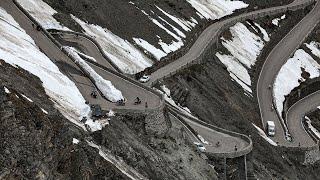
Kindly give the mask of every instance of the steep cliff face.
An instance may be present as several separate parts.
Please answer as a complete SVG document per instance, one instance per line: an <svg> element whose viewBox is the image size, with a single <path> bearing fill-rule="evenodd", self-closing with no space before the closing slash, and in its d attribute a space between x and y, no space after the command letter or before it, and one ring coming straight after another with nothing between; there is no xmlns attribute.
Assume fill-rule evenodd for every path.
<svg viewBox="0 0 320 180"><path fill-rule="evenodd" d="M43 179L129 179L115 165L100 155L98 149L89 145L87 141L92 141L104 149L119 162L123 161L147 178L152 179L216 179L216 173L199 154L181 125L174 122L167 126L166 131L159 136L146 130L146 125L150 120L146 121L145 115L133 114L115 116L111 119L109 127L91 134L76 126L66 119L54 108L53 104L44 91L40 80L22 69L13 67L1 61L0 66L0 138L1 142L0 147L0 177L6 179L32 179L36 178Z"/></svg>
<svg viewBox="0 0 320 180"><path fill-rule="evenodd" d="M94 139L109 150L114 154L120 157L131 166L150 179L217 179L216 175L214 171L200 155L196 150L185 131L183 129L182 125L171 119L171 126L165 134L160 136L154 135L146 130L144 117L136 114L126 114L128 115L118 116L110 121L110 126L106 127L103 131L94 134Z"/></svg>
<svg viewBox="0 0 320 180"><path fill-rule="evenodd" d="M72 124L66 119L54 108L53 104L44 91L41 85L41 81L25 71L11 66L1 61L0 70L0 121L0 137L1 141L0 150L0 163L0 177L6 179L32 179L36 178L43 179L80 179L86 177L99 178L126 178L119 171L101 157L95 149L88 146L85 143L73 144L73 138L82 140L87 136L85 132Z"/></svg>

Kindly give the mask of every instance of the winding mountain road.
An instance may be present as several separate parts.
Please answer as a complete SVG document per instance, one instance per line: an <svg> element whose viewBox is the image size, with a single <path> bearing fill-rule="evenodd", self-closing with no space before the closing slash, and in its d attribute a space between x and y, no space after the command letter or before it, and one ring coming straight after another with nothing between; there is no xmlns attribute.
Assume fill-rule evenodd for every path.
<svg viewBox="0 0 320 180"><path fill-rule="evenodd" d="M146 109L144 105L133 105L134 99L135 97L139 97L144 101L148 101L148 108L155 108L159 106L161 102L160 98L151 91L124 78L112 72L114 70L108 62L103 56L96 45L89 39L83 37L64 34L62 39L77 44L86 53L95 58L97 62L93 63L88 61L87 62L95 71L105 79L110 80L114 85L117 88L123 93L129 103L124 106L118 107L113 103L109 102L99 95L98 98L93 98L89 95L94 88L95 90L95 85L84 75L79 67L64 53L61 50L51 39L47 37L43 31L38 31L32 26L33 21L26 16L13 2L12 0L1 0L0 6L6 10L34 40L39 47L49 58L53 60L66 75L73 80L86 100L88 100L90 104L99 104L104 109L115 109L142 110ZM215 154L224 154L227 156L233 153L235 145L237 145L237 151L241 152L248 144L240 138L234 137L214 130L189 120L184 117L196 129L198 134L204 134L203 136L211 141L217 140L221 141L232 142L234 143L222 143L222 148L211 148L209 147L207 152ZM187 131L190 138L198 142L197 136L191 132L187 127Z"/></svg>
<svg viewBox="0 0 320 180"><path fill-rule="evenodd" d="M96 99L91 97L90 93L95 87L93 83L87 78L68 56L63 53L43 32L35 30L32 26L32 21L10 0L0 0L0 6L6 10L35 41L45 54L57 64L61 70L69 76L76 84L80 91L91 104L99 104L103 107L108 109L117 108L113 103L107 101L100 96ZM283 53L283 48L292 53L297 47L297 42L301 43L303 38L309 33L318 20L320 16L320 6L318 2L316 8L303 19L288 35L283 45L278 44L278 48L282 50L278 58L276 52L272 52L276 55L270 54L266 64L260 76L262 78L261 85L258 82L258 97L263 104L259 104L262 110L261 112L263 121L274 119L278 123L275 111L269 112L272 102L272 92L266 91L265 87L272 83L275 76L290 53ZM182 57L162 68L161 68L150 75L151 79L147 84L151 86L155 82L175 72L184 66L197 60L205 51L219 36L220 31L227 25L249 18L254 19L260 14L270 13L268 14L283 12L288 8L299 5L302 5L306 2L302 0L297 0L289 5L265 9L247 13L215 23L207 28L199 37L188 52ZM241 139L217 131L190 120L189 118L184 117L186 122L195 130L210 142L211 146L207 146L208 151L216 153L233 153L249 147L248 143ZM125 79L118 76L111 72L92 63L88 64L98 72L101 76L110 81L122 92L129 102L133 102L134 98L139 96L144 101L148 101L149 107L157 107L160 101L158 96L151 92ZM83 45L83 51L89 55L95 57L99 64L107 68L114 70L113 68L100 53L94 43L90 43L85 39L76 39L73 37L65 37L64 40ZM295 118L302 116L300 112L305 112L306 108L303 109L303 101L291 109L295 113L290 113L288 117L288 121L296 120ZM132 104L127 104L129 105L121 108L143 110L145 106L136 106ZM275 136L276 140L285 145L290 144L284 141L283 134L281 137ZM226 142L221 149L213 146L217 141ZM277 63L277 70L270 70L269 66L274 67ZM300 138L300 131L303 128L297 128L297 134ZM310 142L307 139L303 145L307 146ZM194 134L189 131L190 137L195 138ZM291 47L285 47L289 43ZM312 99L313 100L316 105L316 99ZM284 132L277 132L277 135ZM302 134L301 138L306 138ZM296 141L293 141L294 145L296 145ZM294 132L291 134L297 136ZM306 103L310 103L308 99ZM296 127L296 124L291 125ZM276 61L283 61L281 63ZM215 137L222 137L220 139Z"/></svg>
<svg viewBox="0 0 320 180"><path fill-rule="evenodd" d="M198 137L198 135L202 136L209 143L205 145L207 153L211 153L217 156L224 157L231 157L240 156L247 153L249 151L245 151L245 153L241 153L250 145L251 141L245 136L241 137L237 137L229 135L226 133L220 132L211 128L207 127L196 122L186 115L181 116L181 113L178 112L180 110L174 109L179 114L175 115L169 113L171 120L177 121L181 121L181 117L184 122L188 124L188 128L184 123L180 122L186 130L188 135L193 142L197 142L202 143ZM71 32L60 31L53 34L59 35L59 39L66 42L60 42L66 45L72 43L77 43L75 45L85 52L88 52L88 54L96 59L96 63L102 67L106 63L106 59L103 58L102 53L97 48L97 46L93 46L94 42L88 42L92 40L86 38L79 34L77 35ZM93 65L94 64L89 63L97 72L103 76L103 73L99 71L98 67ZM217 142L219 142L219 146L215 146ZM236 149L239 153L234 153ZM168 105L166 106L172 108L172 106ZM191 131L190 128L194 130L194 132ZM126 90L130 92L130 89Z"/></svg>
<svg viewBox="0 0 320 180"><path fill-rule="evenodd" d="M296 6L301 6L305 5L309 3L310 5L311 0L296 0L290 4L282 6L268 8L250 12L246 13L217 22L211 25L202 32L196 41L185 55L163 67L150 74L150 80L147 84L151 86L156 82L175 73L179 70L185 66L194 62L197 62L198 59L201 59L201 57L212 44L216 42L221 32L227 27L229 27L237 22L240 22L246 19L254 19L258 18L262 16L276 14L281 12L285 12L286 10Z"/></svg>
<svg viewBox="0 0 320 180"><path fill-rule="evenodd" d="M60 48L53 43L42 31L38 31L32 26L33 22L16 6L12 0L0 0L0 6L4 8L20 25L33 39L40 49L52 60L58 65L59 69L71 79L76 85L86 100L91 104L99 104L104 109L119 109L142 110L146 109L144 103L138 105L134 105L135 98L139 96L142 102L148 102L148 108L157 108L160 104L160 98L155 94L149 91L144 88L133 83L99 67L93 64L89 63L90 66L94 69L104 78L111 81L116 88L120 90L123 94L127 101L126 106L116 106L116 104L106 100L106 99L99 94L97 98L93 98L90 94L91 94L92 90L96 89L95 85L89 78L85 76L81 70L66 54L62 52ZM93 50L97 50L94 47Z"/></svg>
<svg viewBox="0 0 320 180"><path fill-rule="evenodd" d="M290 110L287 117L288 127L284 126L284 121L277 113L276 109L271 109L274 105L273 100L273 89L268 88L268 86L273 85L277 74L285 63L295 51L303 42L320 20L320 2L318 1L313 10L304 17L272 50L266 60L260 73L257 86L257 94L263 127L265 126L267 121L270 120L274 121L276 125L276 135L272 139L280 145L290 147L299 147L299 145L303 147L309 147L314 146L315 143L311 137L306 132L301 123L302 118L304 114L319 104L316 103L317 95L308 98L301 101L292 108ZM285 133L288 129L294 139L291 143L285 139Z"/></svg>

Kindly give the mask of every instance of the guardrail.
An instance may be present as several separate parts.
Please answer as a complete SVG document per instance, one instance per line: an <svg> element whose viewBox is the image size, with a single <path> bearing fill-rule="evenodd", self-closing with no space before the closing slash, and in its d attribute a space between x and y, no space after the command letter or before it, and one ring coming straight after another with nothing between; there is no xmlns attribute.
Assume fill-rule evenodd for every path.
<svg viewBox="0 0 320 180"><path fill-rule="evenodd" d="M109 72L115 75L120 77L125 80L142 88L153 93L154 94L159 97L160 101L160 105L158 107L154 108L149 108L146 110L140 110L143 112L148 111L153 111L164 107L164 99L162 94L149 87L145 86L138 82L120 73L109 69L100 65L98 66ZM74 62L77 60L73 58L75 57L70 56L68 52L63 48L62 44L55 39L47 30L42 27L40 23L25 10L16 0L12 0L17 7L37 26L38 26L42 29L40 29L44 34L47 37L59 48L62 52ZM118 112L128 112L131 110L129 109L126 109L122 110L118 110ZM82 70L81 66L78 66L84 73L87 72ZM94 82L90 76L86 75L88 76L90 80ZM138 110L133 110L136 111L140 111ZM94 62L92 61L92 63L96 63Z"/></svg>
<svg viewBox="0 0 320 180"><path fill-rule="evenodd" d="M263 12L263 10L259 10L248 13L245 15L238 15L240 16L230 18L223 21L218 21L217 23L221 22L220 23L224 22L219 29L215 36L212 37L198 55L198 56L186 64L173 71L168 74L161 77L155 80L151 83L151 86L154 86L157 82L174 75L180 71L185 69L195 64L197 64L203 60L205 54L214 43L219 40L220 34L227 28L239 22L249 19L254 20L252 19L257 19L261 17L265 17L267 15L273 15L281 13L288 11L294 11L305 7L315 2L317 0L307 0L309 1L305 1L301 4L290 4L282 7L274 8L270 8L270 11ZM215 24L212 25L208 27L209 28Z"/></svg>
<svg viewBox="0 0 320 180"><path fill-rule="evenodd" d="M245 135L231 131L209 124L196 118L189 116L181 112L170 104L168 103L165 104L173 111L177 114L184 117L189 119L199 124L204 126L221 133L227 134L234 137L237 137L248 143L248 146L247 146L243 149L229 153L220 153L212 154L217 157L233 158L242 156L248 154L252 151L253 147L252 139ZM188 125L188 127L193 128Z"/></svg>

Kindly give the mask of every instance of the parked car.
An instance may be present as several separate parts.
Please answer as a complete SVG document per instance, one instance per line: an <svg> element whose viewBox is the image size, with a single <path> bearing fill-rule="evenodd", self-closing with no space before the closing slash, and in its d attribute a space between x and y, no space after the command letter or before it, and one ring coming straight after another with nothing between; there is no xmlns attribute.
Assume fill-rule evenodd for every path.
<svg viewBox="0 0 320 180"><path fill-rule="evenodd" d="M274 136L275 134L275 123L272 121L267 121L267 134L270 136Z"/></svg>
<svg viewBox="0 0 320 180"><path fill-rule="evenodd" d="M202 143L194 142L194 143L199 151L201 152L205 152L206 150L206 149Z"/></svg>
<svg viewBox="0 0 320 180"><path fill-rule="evenodd" d="M139 82L145 83L149 81L150 79L150 77L146 75L143 75L139 80Z"/></svg>

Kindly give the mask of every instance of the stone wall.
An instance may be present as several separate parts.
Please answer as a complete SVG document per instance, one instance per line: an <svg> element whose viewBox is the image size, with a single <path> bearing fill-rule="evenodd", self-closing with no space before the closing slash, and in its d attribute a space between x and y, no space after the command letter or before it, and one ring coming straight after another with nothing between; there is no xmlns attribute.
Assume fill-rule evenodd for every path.
<svg viewBox="0 0 320 180"><path fill-rule="evenodd" d="M318 148L313 150L307 151L306 150L303 164L305 165L309 164L313 164L318 161L320 160L320 155L319 146Z"/></svg>
<svg viewBox="0 0 320 180"><path fill-rule="evenodd" d="M160 109L150 113L146 116L145 123L146 132L149 134L151 134L159 137L163 137L169 129L170 128L168 123L167 120L168 120L165 115L166 111L163 110L165 109Z"/></svg>

